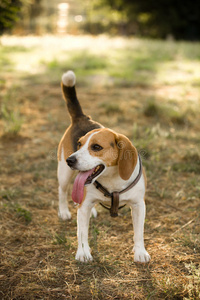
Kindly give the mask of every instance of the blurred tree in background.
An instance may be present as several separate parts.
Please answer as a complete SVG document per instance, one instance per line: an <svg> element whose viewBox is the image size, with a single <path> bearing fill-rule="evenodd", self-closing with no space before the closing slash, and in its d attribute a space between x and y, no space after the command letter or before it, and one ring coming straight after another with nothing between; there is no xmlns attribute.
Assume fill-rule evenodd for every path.
<svg viewBox="0 0 200 300"><path fill-rule="evenodd" d="M1 11L0 18L0 33L1 33L15 25L12 32L19 34L25 34L32 33L36 34L51 33L65 33L76 34L85 33L98 34L102 33L143 36L155 38L165 38L172 37L176 39L191 40L200 40L200 0L160 0L158 1L152 0L84 0L13 0L0 0L0 7Z"/></svg>
<svg viewBox="0 0 200 300"><path fill-rule="evenodd" d="M31 21L32 21L41 14L42 10L41 2L44 0L0 0L0 35L4 33L5 32L11 32L12 28L15 26L20 26L25 33L27 30L27 25L25 21L28 18L30 21L30 30L34 32L34 27L33 25L31 29Z"/></svg>
<svg viewBox="0 0 200 300"><path fill-rule="evenodd" d="M20 10L21 6L21 1L19 0L1 0L0 3L0 35L4 33L7 30L12 28L17 21L18 19L18 14Z"/></svg>
<svg viewBox="0 0 200 300"><path fill-rule="evenodd" d="M111 9L116 11L125 13L128 19L127 26L129 23L129 30L133 30L131 33L153 37L158 38L165 38L170 35L177 39L196 40L200 39L200 0L158 0L160 1L151 0L101 0L111 7Z"/></svg>

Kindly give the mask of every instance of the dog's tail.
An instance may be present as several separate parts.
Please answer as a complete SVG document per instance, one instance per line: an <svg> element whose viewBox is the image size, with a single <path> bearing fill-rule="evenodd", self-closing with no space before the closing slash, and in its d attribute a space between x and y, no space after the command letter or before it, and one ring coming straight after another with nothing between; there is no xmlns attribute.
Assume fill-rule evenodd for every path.
<svg viewBox="0 0 200 300"><path fill-rule="evenodd" d="M84 116L84 114L81 107L79 102L77 98L75 86L76 81L76 77L73 71L68 71L62 75L62 82L61 84L64 98L67 104L68 109L72 119L72 121L83 116Z"/></svg>

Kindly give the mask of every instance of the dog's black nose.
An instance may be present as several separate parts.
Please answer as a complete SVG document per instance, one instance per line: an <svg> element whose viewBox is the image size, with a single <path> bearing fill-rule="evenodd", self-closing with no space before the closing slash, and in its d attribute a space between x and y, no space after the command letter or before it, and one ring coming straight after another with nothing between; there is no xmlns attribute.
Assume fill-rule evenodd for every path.
<svg viewBox="0 0 200 300"><path fill-rule="evenodd" d="M70 168L74 167L77 161L76 157L75 156L72 156L68 157L66 161L69 167L72 167Z"/></svg>

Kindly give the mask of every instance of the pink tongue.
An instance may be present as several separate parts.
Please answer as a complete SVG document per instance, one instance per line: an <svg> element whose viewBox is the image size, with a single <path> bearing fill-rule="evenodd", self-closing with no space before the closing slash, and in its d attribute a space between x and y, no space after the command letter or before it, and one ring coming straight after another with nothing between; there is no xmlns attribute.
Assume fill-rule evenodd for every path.
<svg viewBox="0 0 200 300"><path fill-rule="evenodd" d="M84 185L89 175L90 176L92 174L95 168L92 169L88 171L83 172L79 172L75 179L73 187L72 196L72 200L76 203L80 204L83 200L84 194Z"/></svg>

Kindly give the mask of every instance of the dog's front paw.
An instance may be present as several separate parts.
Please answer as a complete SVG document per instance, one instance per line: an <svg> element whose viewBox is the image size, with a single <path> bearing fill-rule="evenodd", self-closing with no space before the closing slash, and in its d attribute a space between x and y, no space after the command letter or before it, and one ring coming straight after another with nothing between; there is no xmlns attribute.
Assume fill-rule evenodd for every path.
<svg viewBox="0 0 200 300"><path fill-rule="evenodd" d="M146 252L145 248L135 247L134 250L134 262L138 262L145 263L149 262L151 258L147 251Z"/></svg>
<svg viewBox="0 0 200 300"><path fill-rule="evenodd" d="M90 251L89 247L88 249L78 249L76 255L75 259L79 261L84 262L92 261L93 259L93 258L90 252Z"/></svg>
<svg viewBox="0 0 200 300"><path fill-rule="evenodd" d="M58 214L59 218L61 218L63 220L70 220L71 218L71 214L69 210L67 209L64 210L64 209L60 210L59 210Z"/></svg>

